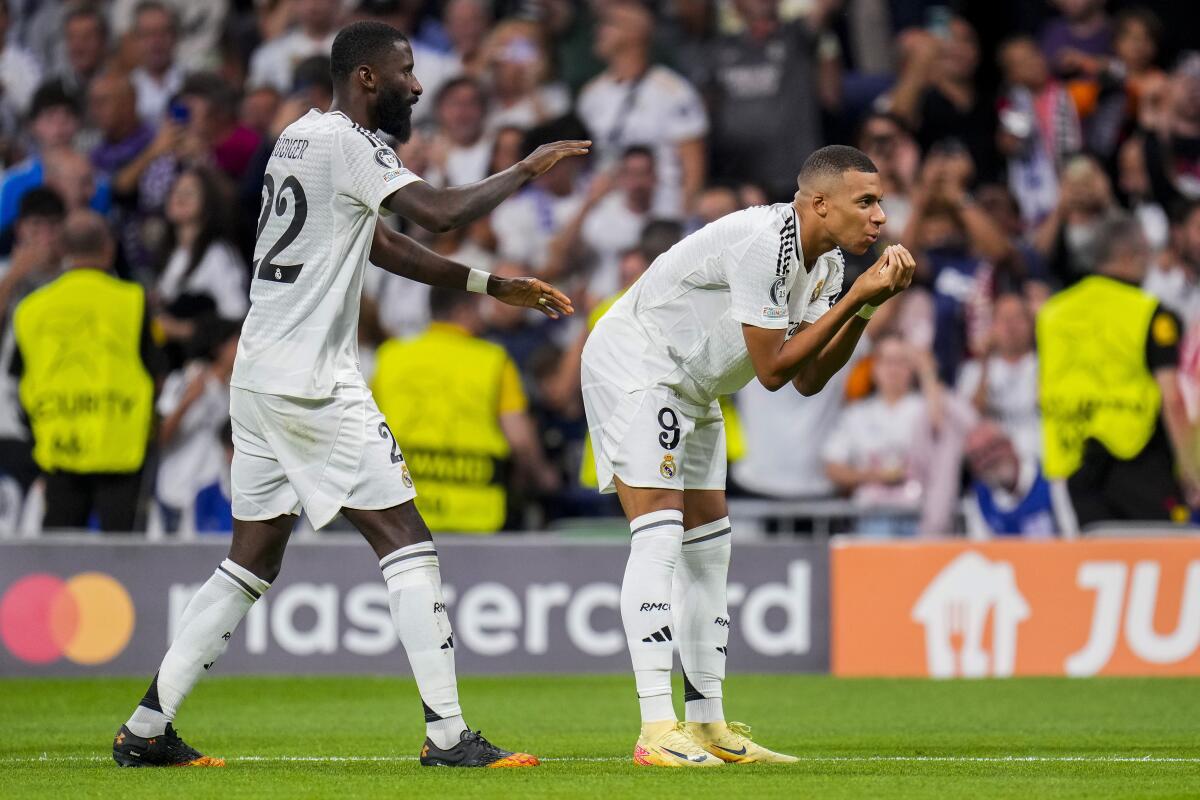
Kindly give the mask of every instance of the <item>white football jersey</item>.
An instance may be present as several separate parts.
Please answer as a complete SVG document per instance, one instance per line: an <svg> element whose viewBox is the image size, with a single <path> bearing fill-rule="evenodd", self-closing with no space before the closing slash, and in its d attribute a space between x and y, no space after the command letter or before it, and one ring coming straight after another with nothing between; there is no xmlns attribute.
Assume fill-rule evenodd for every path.
<svg viewBox="0 0 1200 800"><path fill-rule="evenodd" d="M363 278L382 201L392 192L420 178L403 167L392 149L340 112L322 113L314 109L284 129L267 164L252 268L251 307L243 327L231 381L233 386L255 392L316 399L331 397L337 383L365 383L358 367L357 331Z"/></svg>
<svg viewBox="0 0 1200 800"><path fill-rule="evenodd" d="M693 403L705 404L741 388L755 376L742 330L744 324L794 333L801 322L814 322L826 312L841 291L844 269L842 254L836 249L819 256L811 271L805 271L798 234L799 219L790 203L751 208L722 217L682 240L657 259L644 274L598 323L584 351L590 366L631 391L657 384L668 386Z"/></svg>

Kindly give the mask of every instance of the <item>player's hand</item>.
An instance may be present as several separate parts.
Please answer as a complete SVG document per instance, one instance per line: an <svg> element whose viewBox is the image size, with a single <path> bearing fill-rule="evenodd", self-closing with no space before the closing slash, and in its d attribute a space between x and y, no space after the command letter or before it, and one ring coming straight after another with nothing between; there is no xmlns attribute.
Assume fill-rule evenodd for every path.
<svg viewBox="0 0 1200 800"><path fill-rule="evenodd" d="M877 306L910 286L915 271L916 263L910 252L900 244L888 246L878 260L854 283L860 294L858 301Z"/></svg>
<svg viewBox="0 0 1200 800"><path fill-rule="evenodd" d="M561 316L574 314L573 304L568 297L550 285L540 280L533 278L498 279L493 276L489 285L489 294L508 305L537 309L552 319L557 319Z"/></svg>
<svg viewBox="0 0 1200 800"><path fill-rule="evenodd" d="M530 178L535 178L545 173L561 160L568 157L586 155L592 143L590 140L567 140L550 143L540 146L520 163L530 174Z"/></svg>

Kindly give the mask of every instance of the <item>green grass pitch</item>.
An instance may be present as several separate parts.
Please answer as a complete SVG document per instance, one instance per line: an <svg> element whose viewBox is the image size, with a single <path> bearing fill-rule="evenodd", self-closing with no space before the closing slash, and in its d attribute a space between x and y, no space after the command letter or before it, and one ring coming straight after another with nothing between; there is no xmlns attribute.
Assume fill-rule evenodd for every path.
<svg viewBox="0 0 1200 800"><path fill-rule="evenodd" d="M415 797L616 798L702 797L755 798L1171 798L1200 797L1200 679L1017 679L1002 681L843 680L809 676L733 676L726 684L729 717L749 722L763 744L803 757L799 765L730 767L698 771L636 768L629 758L638 727L631 677L464 678L461 693L468 722L505 747L526 749L547 759L541 768L517 770L423 770L413 760L424 736L419 704L411 681L383 678L219 678L201 682L178 720L181 734L203 752L228 758L227 769L118 769L109 758L111 737L145 687L141 679L0 680L0 796L12 798L279 798Z"/></svg>

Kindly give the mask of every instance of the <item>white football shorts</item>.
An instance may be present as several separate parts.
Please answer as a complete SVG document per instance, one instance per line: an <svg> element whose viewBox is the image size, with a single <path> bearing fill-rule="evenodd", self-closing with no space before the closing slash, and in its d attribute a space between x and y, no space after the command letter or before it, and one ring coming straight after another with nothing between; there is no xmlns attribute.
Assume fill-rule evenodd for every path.
<svg viewBox="0 0 1200 800"><path fill-rule="evenodd" d="M234 448L232 467L232 514L242 521L270 520L284 514L297 514L303 509L316 530L329 523L343 507L366 510L385 509L416 498L416 491L398 444L366 385L336 384L333 397L315 400L260 393L231 387L230 407Z"/></svg>
<svg viewBox="0 0 1200 800"><path fill-rule="evenodd" d="M630 487L688 490L725 490L727 466L725 425L718 401L704 407L686 401L670 388L658 384L628 391L606 370L599 369L586 358L581 367L582 393L596 464L598 488L603 493L616 492L614 476Z"/></svg>

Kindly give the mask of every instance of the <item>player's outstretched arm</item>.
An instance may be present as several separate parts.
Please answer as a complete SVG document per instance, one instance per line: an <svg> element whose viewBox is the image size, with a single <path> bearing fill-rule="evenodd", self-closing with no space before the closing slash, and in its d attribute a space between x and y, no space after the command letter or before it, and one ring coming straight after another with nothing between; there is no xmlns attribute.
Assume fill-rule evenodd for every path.
<svg viewBox="0 0 1200 800"><path fill-rule="evenodd" d="M916 264L908 250L892 245L848 290L845 297L813 324L804 326L790 339L785 340L784 330L766 329L743 324L743 332L754 369L759 380L768 390L775 391L791 382L801 394L812 395L819 391L848 360L866 326L866 319L856 315L865 304L878 306L910 285Z"/></svg>
<svg viewBox="0 0 1200 800"><path fill-rule="evenodd" d="M384 203L389 210L410 219L430 231L443 232L460 227L485 215L527 183L546 172L564 158L586 154L592 142L584 140L568 140L542 145L526 158L508 169L472 184L447 188L436 188L423 181L415 181L395 191L385 199Z"/></svg>
<svg viewBox="0 0 1200 800"><path fill-rule="evenodd" d="M472 269L437 254L408 237L377 224L375 231L370 257L372 263L392 273L432 286L466 290ZM491 275L487 280L486 293L507 304L535 309L554 319L574 313L571 300L552 286L534 278L520 278L506 279Z"/></svg>

